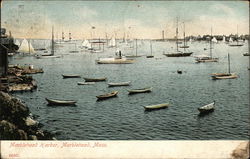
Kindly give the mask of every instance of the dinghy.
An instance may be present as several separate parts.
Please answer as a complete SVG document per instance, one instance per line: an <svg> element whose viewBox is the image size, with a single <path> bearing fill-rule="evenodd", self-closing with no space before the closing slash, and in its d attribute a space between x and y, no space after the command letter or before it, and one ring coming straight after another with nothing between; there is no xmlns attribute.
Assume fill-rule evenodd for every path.
<svg viewBox="0 0 250 159"><path fill-rule="evenodd" d="M215 101L211 103L206 105L199 108L198 109L200 113L205 113L209 112L214 111L215 105Z"/></svg>
<svg viewBox="0 0 250 159"><path fill-rule="evenodd" d="M81 85L92 85L96 83L94 82L79 82L76 84Z"/></svg>
<svg viewBox="0 0 250 159"><path fill-rule="evenodd" d="M113 91L113 92L101 95L95 97L99 98L97 99L99 100L103 100L109 98L111 98L117 96L118 92L119 91Z"/></svg>
<svg viewBox="0 0 250 159"><path fill-rule="evenodd" d="M47 101L49 106L50 105L75 105L76 101L72 100L61 100L51 99L45 98Z"/></svg>
<svg viewBox="0 0 250 159"><path fill-rule="evenodd" d="M162 104L152 105L148 106L144 106L145 110L145 111L152 110L163 109L168 107L170 105L168 103L164 103Z"/></svg>
<svg viewBox="0 0 250 159"><path fill-rule="evenodd" d="M148 87L150 88L146 88L138 89L128 90L129 94L142 93L144 93L151 92L152 88L153 87Z"/></svg>
<svg viewBox="0 0 250 159"><path fill-rule="evenodd" d="M106 81L107 78L105 77L103 78L84 78L85 82L93 82Z"/></svg>
<svg viewBox="0 0 250 159"><path fill-rule="evenodd" d="M130 81L126 82L114 83L108 83L109 87L122 86L129 86L131 82L132 81Z"/></svg>
<svg viewBox="0 0 250 159"><path fill-rule="evenodd" d="M80 78L82 76L78 75L68 75L62 74L63 78Z"/></svg>

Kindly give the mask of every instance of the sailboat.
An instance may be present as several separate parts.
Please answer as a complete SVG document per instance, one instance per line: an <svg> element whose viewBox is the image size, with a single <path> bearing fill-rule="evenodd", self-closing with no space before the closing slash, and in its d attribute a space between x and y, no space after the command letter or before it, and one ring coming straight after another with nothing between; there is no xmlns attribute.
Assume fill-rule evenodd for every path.
<svg viewBox="0 0 250 159"><path fill-rule="evenodd" d="M222 42L225 43L226 41L226 37L224 35L223 38Z"/></svg>
<svg viewBox="0 0 250 159"><path fill-rule="evenodd" d="M211 27L211 31L210 44L210 56L204 55L196 56L196 59L195 59L197 63L204 62L218 62L218 58L213 58L212 55L212 48L213 50L212 45L212 29Z"/></svg>
<svg viewBox="0 0 250 159"><path fill-rule="evenodd" d="M185 22L184 24L184 31L183 35L184 37L183 42L183 46L180 46L180 48L189 48L189 46L185 44L188 42L186 42L185 31Z"/></svg>
<svg viewBox="0 0 250 159"><path fill-rule="evenodd" d="M29 43L31 42L26 40L26 39L24 39L21 44L17 52L29 54L35 53L35 51L31 43Z"/></svg>
<svg viewBox="0 0 250 159"><path fill-rule="evenodd" d="M152 41L150 41L150 47L151 55L145 56L148 58L153 58L154 56L152 54Z"/></svg>
<svg viewBox="0 0 250 159"><path fill-rule="evenodd" d="M15 46L16 44L19 48L20 44L20 43L18 39L15 39Z"/></svg>
<svg viewBox="0 0 250 159"><path fill-rule="evenodd" d="M177 17L177 21L176 34L176 52L172 53L165 54L165 53L162 55L166 55L168 57L184 57L189 56L193 53L191 52L183 52L179 51L178 46L179 42L178 41L178 19ZM184 49L185 51L185 48Z"/></svg>
<svg viewBox="0 0 250 159"><path fill-rule="evenodd" d="M109 47L116 47L116 40L113 36L109 42Z"/></svg>
<svg viewBox="0 0 250 159"><path fill-rule="evenodd" d="M41 56L37 56L38 60L40 58L57 58L61 57L59 56L54 55L55 51L55 47L54 36L54 27L52 27L52 33L51 48L51 53L47 54L42 54Z"/></svg>
<svg viewBox="0 0 250 159"><path fill-rule="evenodd" d="M230 70L230 57L228 52L228 73L214 73L210 75L212 75L212 79L216 80L217 79L233 79L238 77L235 73L231 73Z"/></svg>
<svg viewBox="0 0 250 159"><path fill-rule="evenodd" d="M138 47L137 43L137 39L135 39L136 46L135 51L136 49L136 54L134 55L126 55L126 57L132 58L141 57L141 56L137 54L137 47Z"/></svg>
<svg viewBox="0 0 250 159"><path fill-rule="evenodd" d="M237 25L237 30L236 39L236 43L233 43L233 42L229 44L229 46L234 47L241 46L245 45L243 43L239 43L238 36L238 27Z"/></svg>

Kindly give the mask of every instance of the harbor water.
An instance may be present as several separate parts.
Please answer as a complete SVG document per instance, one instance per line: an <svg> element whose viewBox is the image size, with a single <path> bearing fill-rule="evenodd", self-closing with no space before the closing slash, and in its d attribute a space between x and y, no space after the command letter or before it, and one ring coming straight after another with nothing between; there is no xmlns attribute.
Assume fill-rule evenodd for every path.
<svg viewBox="0 0 250 159"><path fill-rule="evenodd" d="M45 129L56 133L56 138L60 140L244 140L249 139L249 69L249 56L243 56L243 53L248 52L248 42L245 42L244 46L238 47L230 47L226 44L221 42L214 44L213 56L219 58L219 62L203 63L195 63L194 56L202 54L208 54L210 50L203 50L209 47L209 43L196 41L187 44L190 46L189 50L195 52L189 57L167 57L162 54L174 51L175 47L175 42L159 42L153 41L152 45L154 58L146 58L146 55L150 55L150 44L148 40L140 41L139 39L137 52L141 57L135 58L136 62L132 64L97 64L96 60L101 57L113 56L117 48L104 48L104 52L100 53L91 53L78 48L82 41L77 41L77 49L80 53L68 53L76 48L74 44L63 44L56 49L56 55L62 55L62 58L56 58L38 59L33 56L27 56L17 55L9 58L11 64L30 64L43 69L45 73L32 75L37 81L38 85L38 89L32 92L14 93L14 95L25 101L39 122L43 123ZM77 85L77 82L83 82L84 78L77 78L63 79L61 74L79 74L83 77L94 78L108 77L106 82L97 82L93 85ZM235 72L239 76L237 79L217 80L213 80L209 74L214 73L223 73L228 71L228 61L227 56L229 52L230 56L231 72ZM66 100L77 100L76 107L66 106L47 106L46 98ZM215 101L215 111L200 117L197 108ZM149 112L144 111L144 106L157 104L167 103L171 104L168 108ZM117 91L119 92L117 97L101 101L97 101L95 96L111 92L112 91ZM148 93L129 95L127 90L141 88L152 87L152 92ZM135 54L135 49L127 47L123 43L119 43L118 48L122 49L122 54ZM108 82L126 82L131 81L131 86L115 87L108 87ZM43 40L33 40L34 46L39 44L44 45ZM178 74L176 70L182 70L183 74Z"/></svg>

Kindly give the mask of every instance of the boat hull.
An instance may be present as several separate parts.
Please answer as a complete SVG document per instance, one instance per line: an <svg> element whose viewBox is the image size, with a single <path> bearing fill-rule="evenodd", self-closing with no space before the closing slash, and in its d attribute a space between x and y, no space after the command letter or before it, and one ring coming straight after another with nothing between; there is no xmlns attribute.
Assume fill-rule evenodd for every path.
<svg viewBox="0 0 250 159"><path fill-rule="evenodd" d="M107 78L84 78L85 82L97 82L106 81Z"/></svg>
<svg viewBox="0 0 250 159"><path fill-rule="evenodd" d="M167 103L163 103L165 104L152 105L148 106L144 106L145 111L149 111L154 110L164 109L168 107L170 105Z"/></svg>
<svg viewBox="0 0 250 159"><path fill-rule="evenodd" d="M197 59L196 61L197 63L208 62L218 62L218 58L213 58L211 59Z"/></svg>
<svg viewBox="0 0 250 159"><path fill-rule="evenodd" d="M118 93L118 91L115 91L107 94L96 96L97 98L97 100L103 100L111 98L116 97Z"/></svg>
<svg viewBox="0 0 250 159"><path fill-rule="evenodd" d="M80 78L82 76L78 75L62 75L64 79L65 78Z"/></svg>
<svg viewBox="0 0 250 159"><path fill-rule="evenodd" d="M76 103L76 101L70 100L65 101L67 100L57 100L45 98L48 103L48 105L52 105L56 106L57 105L62 106L66 106L75 105Z"/></svg>
<svg viewBox="0 0 250 159"><path fill-rule="evenodd" d="M142 93L148 93L152 91L152 88L143 88L145 89L140 89L128 90L129 94L133 94Z"/></svg>
<svg viewBox="0 0 250 159"><path fill-rule="evenodd" d="M123 86L129 86L130 84L130 80L129 82L115 83L108 83L109 87Z"/></svg>
<svg viewBox="0 0 250 159"><path fill-rule="evenodd" d="M185 57L189 56L194 52L189 52L191 53L178 53L168 54L164 54L165 56L170 57Z"/></svg>

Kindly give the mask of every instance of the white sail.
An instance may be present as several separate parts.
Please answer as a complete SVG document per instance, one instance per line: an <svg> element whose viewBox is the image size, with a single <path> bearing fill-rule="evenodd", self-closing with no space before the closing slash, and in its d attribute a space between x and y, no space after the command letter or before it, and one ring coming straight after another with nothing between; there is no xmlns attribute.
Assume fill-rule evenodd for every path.
<svg viewBox="0 0 250 159"><path fill-rule="evenodd" d="M86 47L90 49L91 48L92 48L91 42L90 44L88 40L87 42Z"/></svg>
<svg viewBox="0 0 250 159"><path fill-rule="evenodd" d="M21 44L19 48L18 52L25 53L35 53L34 49L31 44L32 43L30 43L25 39L24 39Z"/></svg>
<svg viewBox="0 0 250 159"><path fill-rule="evenodd" d="M217 43L217 39L214 37L213 36L212 42Z"/></svg>
<svg viewBox="0 0 250 159"><path fill-rule="evenodd" d="M82 44L83 47L87 47L89 43L89 41L85 39Z"/></svg>
<svg viewBox="0 0 250 159"><path fill-rule="evenodd" d="M20 46L20 44L19 40L16 39L15 41L15 45Z"/></svg>
<svg viewBox="0 0 250 159"><path fill-rule="evenodd" d="M112 37L112 38L109 42L109 46L112 47L116 46L116 41L114 37Z"/></svg>
<svg viewBox="0 0 250 159"><path fill-rule="evenodd" d="M233 42L232 38L230 36L229 42Z"/></svg>
<svg viewBox="0 0 250 159"><path fill-rule="evenodd" d="M226 38L227 37L223 36L223 41L221 42L226 42Z"/></svg>

